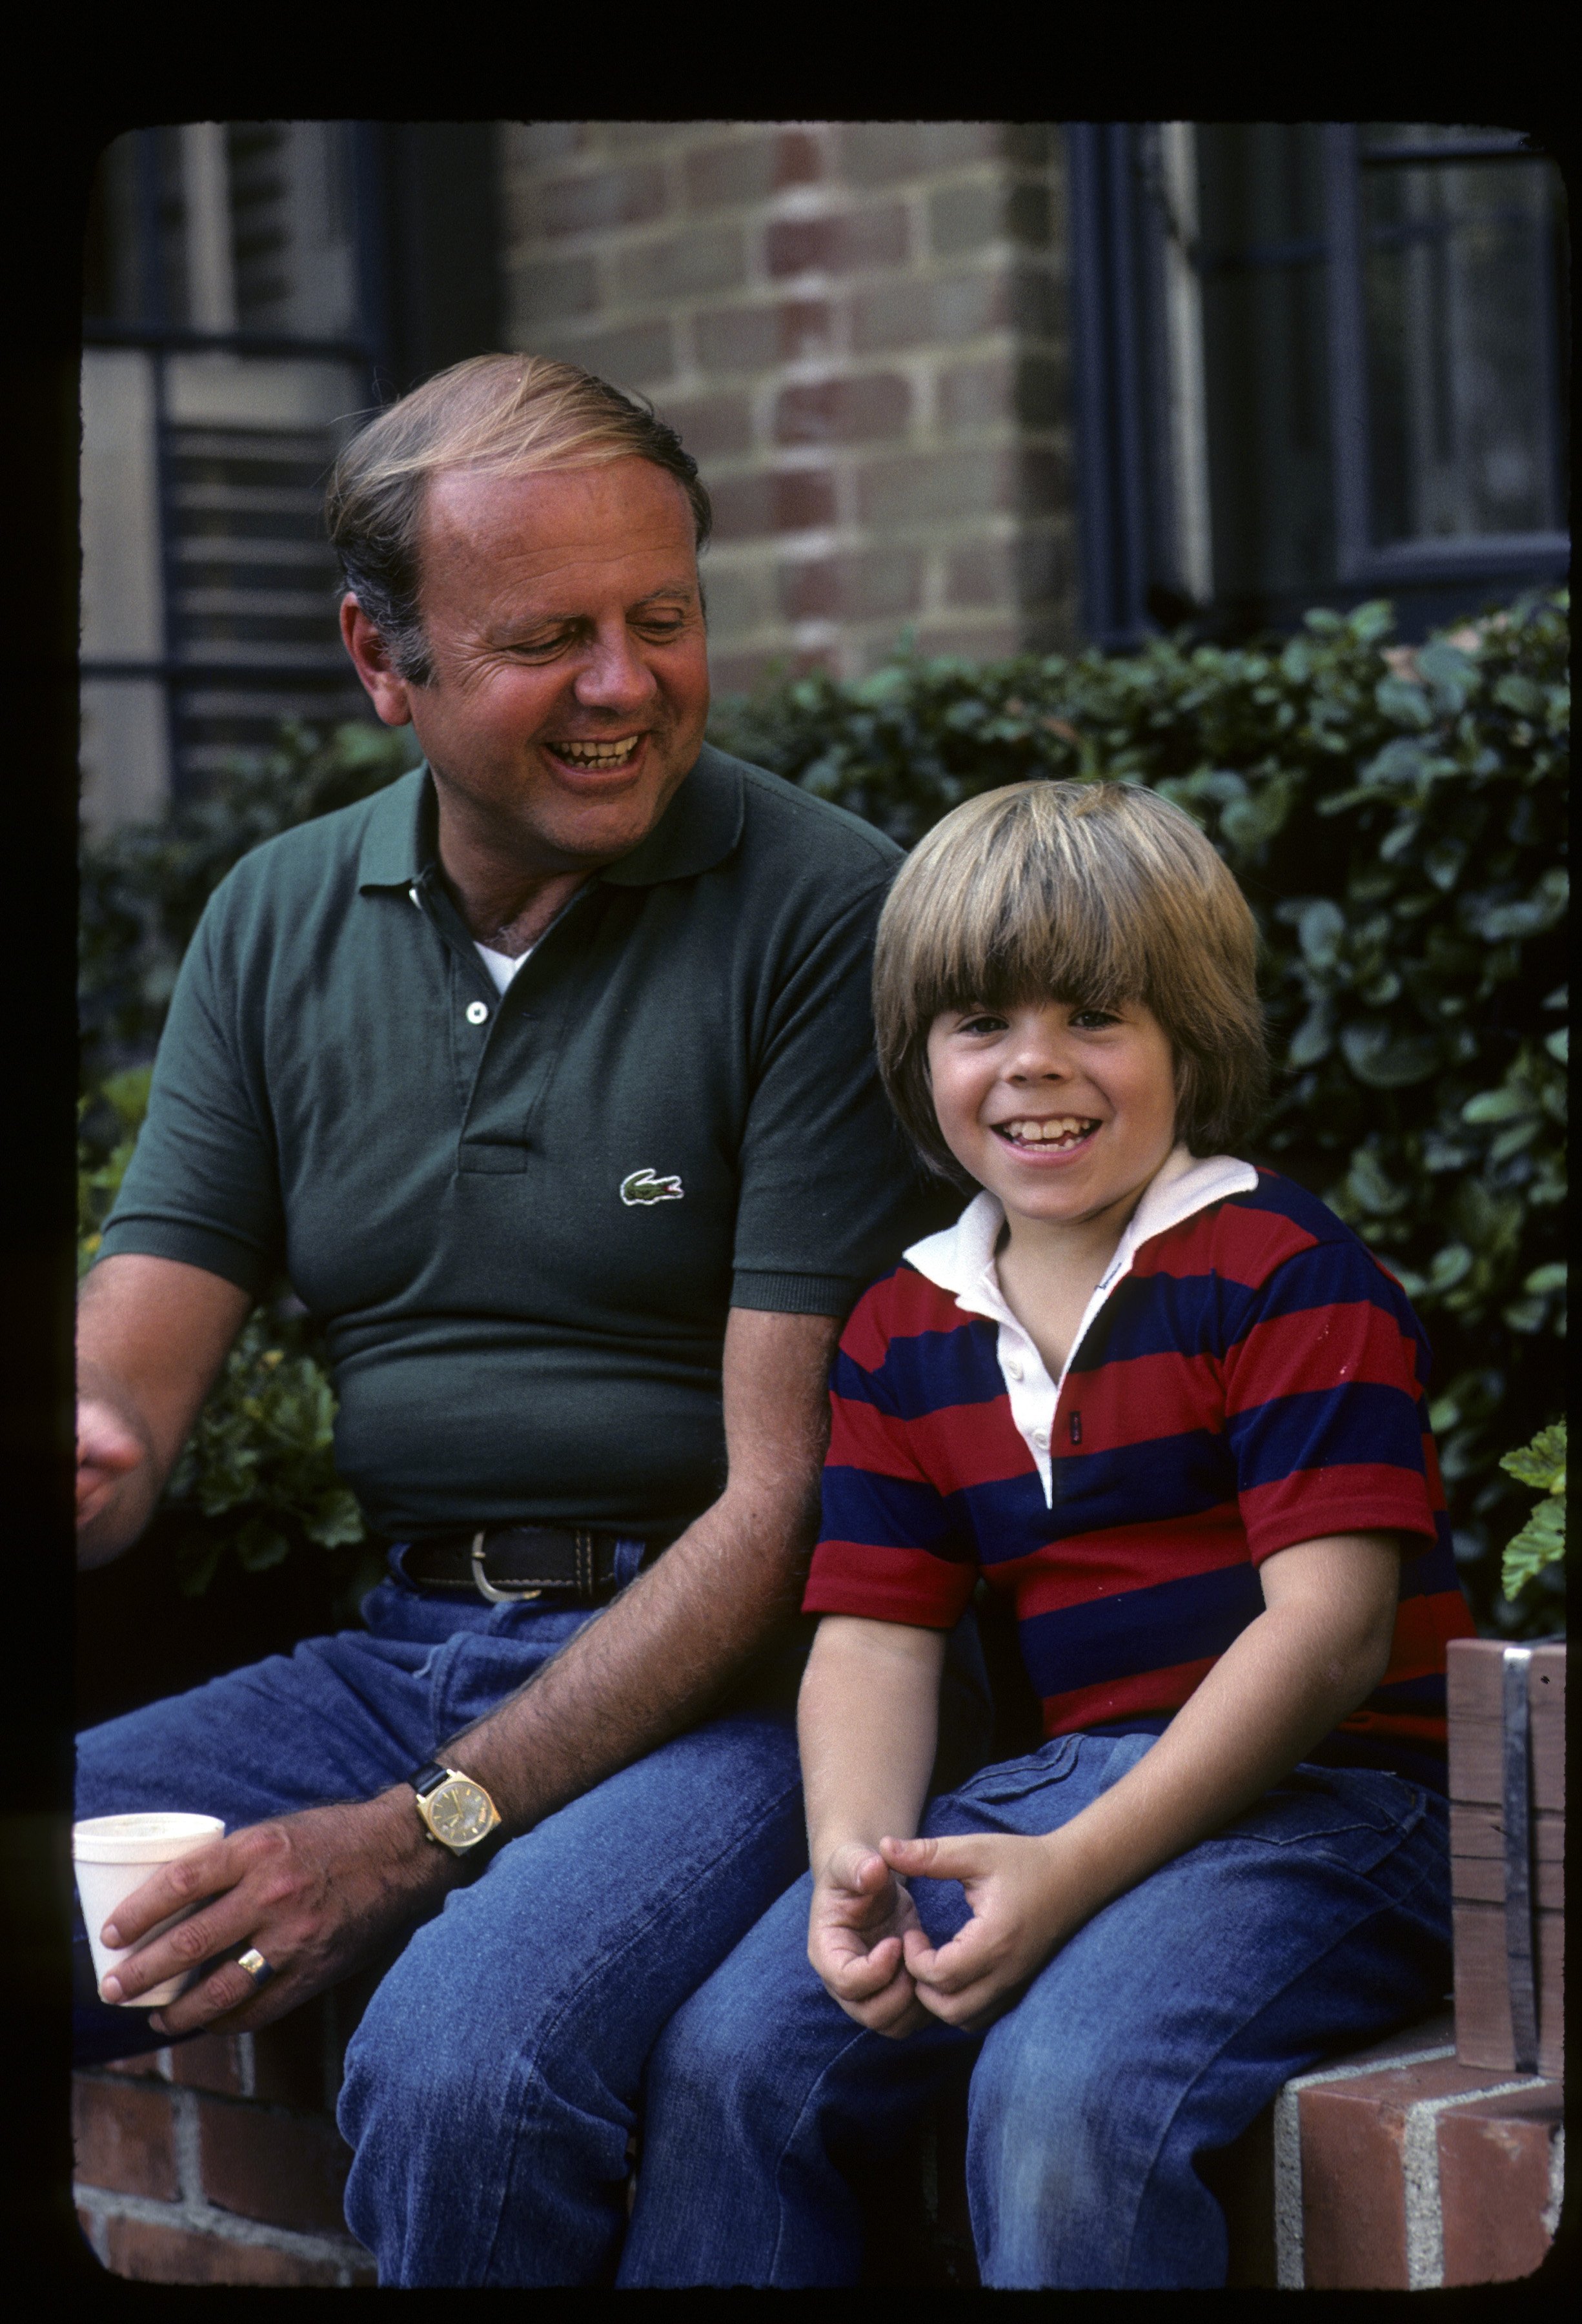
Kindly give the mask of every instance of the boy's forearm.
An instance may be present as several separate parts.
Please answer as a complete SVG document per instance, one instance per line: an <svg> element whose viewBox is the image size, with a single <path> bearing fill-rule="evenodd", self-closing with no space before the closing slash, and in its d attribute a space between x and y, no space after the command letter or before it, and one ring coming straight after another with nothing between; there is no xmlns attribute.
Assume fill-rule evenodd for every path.
<svg viewBox="0 0 1582 2324"><path fill-rule="evenodd" d="M927 1792L936 1744L939 1688L946 1648L945 1634L903 1625L826 1616L814 1642L799 1696L798 1720L812 1868L818 1877L834 1848L854 1840L874 1847L881 1838L914 1836Z"/></svg>
<svg viewBox="0 0 1582 2324"><path fill-rule="evenodd" d="M1311 1600L1272 1604L1232 1642L1143 1760L1045 1843L1060 1861L1065 1934L1109 1900L1244 1811L1283 1777L1375 1684L1388 1659L1388 1643L1364 1636L1338 1644L1327 1629L1325 1608Z"/></svg>

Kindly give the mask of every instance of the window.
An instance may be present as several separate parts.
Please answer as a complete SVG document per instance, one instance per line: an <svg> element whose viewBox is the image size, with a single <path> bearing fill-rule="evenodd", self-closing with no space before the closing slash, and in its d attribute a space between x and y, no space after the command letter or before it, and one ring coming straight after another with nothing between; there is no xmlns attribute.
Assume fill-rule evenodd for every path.
<svg viewBox="0 0 1582 2324"><path fill-rule="evenodd" d="M1390 594L1412 630L1564 573L1568 353L1564 196L1554 165L1512 132L1419 124L1074 124L1069 134L1081 503L1090 632L1114 645L1187 619L1226 635L1293 623L1308 604Z"/></svg>
<svg viewBox="0 0 1582 2324"><path fill-rule="evenodd" d="M497 307L492 131L490 124L193 123L133 132L105 150L93 190L87 249L84 336L82 738L85 813L90 822L158 813L170 798L197 791L237 752L269 743L283 717L320 724L369 714L337 635L335 562L323 531L322 484L336 448L357 414L435 369L495 344Z"/></svg>

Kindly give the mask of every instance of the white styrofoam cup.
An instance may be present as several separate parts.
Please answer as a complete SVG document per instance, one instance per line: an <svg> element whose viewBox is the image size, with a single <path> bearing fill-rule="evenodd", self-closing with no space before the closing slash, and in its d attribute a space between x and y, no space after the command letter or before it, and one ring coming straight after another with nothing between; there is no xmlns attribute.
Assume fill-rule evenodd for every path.
<svg viewBox="0 0 1582 2324"><path fill-rule="evenodd" d="M212 1816L172 1812L132 1813L97 1818L76 1823L71 1833L74 1868L98 1987L111 1969L197 1909L196 1904L168 1917L141 1938L138 1946L111 1950L103 1944L99 1932L119 1904L164 1864L179 1858L224 1833L224 1821ZM149 2008L162 2006L177 1998L194 1973L188 1970L118 2006Z"/></svg>

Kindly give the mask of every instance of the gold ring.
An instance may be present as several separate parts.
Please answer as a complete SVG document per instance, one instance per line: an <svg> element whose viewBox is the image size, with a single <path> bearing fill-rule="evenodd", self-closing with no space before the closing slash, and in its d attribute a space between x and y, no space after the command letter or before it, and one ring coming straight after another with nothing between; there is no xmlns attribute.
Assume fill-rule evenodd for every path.
<svg viewBox="0 0 1582 2324"><path fill-rule="evenodd" d="M256 1987L262 1987L275 1974L274 1969L256 1949L250 1949L238 1957L237 1964L249 1977Z"/></svg>

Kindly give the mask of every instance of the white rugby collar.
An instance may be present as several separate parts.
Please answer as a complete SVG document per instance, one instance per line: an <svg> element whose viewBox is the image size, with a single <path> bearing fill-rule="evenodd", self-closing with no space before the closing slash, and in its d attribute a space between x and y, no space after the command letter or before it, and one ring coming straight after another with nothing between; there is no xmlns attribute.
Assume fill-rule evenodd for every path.
<svg viewBox="0 0 1582 2324"><path fill-rule="evenodd" d="M953 1226L923 1240L904 1253L907 1261L929 1280L952 1295L959 1310L997 1322L998 1359L1015 1423L1036 1464L1047 1504L1053 1505L1052 1440L1056 1406L1072 1360L1099 1311L1128 1271L1140 1246L1214 1203L1256 1188L1257 1172L1251 1165L1228 1155L1197 1158L1178 1143L1150 1183L1131 1218L1072 1337L1059 1381L1052 1381L1038 1350L1003 1297L994 1255L1006 1216L998 1197L980 1190Z"/></svg>

